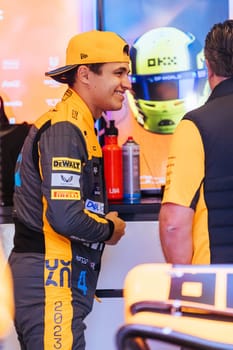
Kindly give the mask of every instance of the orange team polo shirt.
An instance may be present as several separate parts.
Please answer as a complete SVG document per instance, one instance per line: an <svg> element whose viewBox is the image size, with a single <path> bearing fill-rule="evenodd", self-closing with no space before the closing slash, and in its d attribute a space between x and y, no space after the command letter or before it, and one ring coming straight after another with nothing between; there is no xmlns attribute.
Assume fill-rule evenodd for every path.
<svg viewBox="0 0 233 350"><path fill-rule="evenodd" d="M193 244L194 252L192 262L194 264L210 264L209 236L208 227L208 213L204 198L203 185L203 180L205 172L205 158L203 144L199 131L195 125L195 124L188 120L182 120L177 126L172 138L168 158L165 190L163 196L162 203L172 203L188 207L192 207L193 201L196 194L200 190L199 196L196 204L193 209L195 210L192 233L193 237Z"/></svg>

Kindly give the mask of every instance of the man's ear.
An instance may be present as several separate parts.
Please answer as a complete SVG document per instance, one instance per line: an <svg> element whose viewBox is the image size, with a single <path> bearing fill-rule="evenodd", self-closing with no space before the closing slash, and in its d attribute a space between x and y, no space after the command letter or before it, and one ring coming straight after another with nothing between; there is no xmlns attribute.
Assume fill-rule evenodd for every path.
<svg viewBox="0 0 233 350"><path fill-rule="evenodd" d="M211 67L208 61L209 60L206 60L206 64L208 72L208 80L211 91L212 90L214 89L216 85L224 79L227 79L222 77L217 76Z"/></svg>
<svg viewBox="0 0 233 350"><path fill-rule="evenodd" d="M209 63L207 59L206 58L206 62L205 60L208 72L208 76L210 79L213 75L213 70L211 68Z"/></svg>
<svg viewBox="0 0 233 350"><path fill-rule="evenodd" d="M89 68L87 66L83 65L79 66L77 71L78 79L82 82L86 84L89 82Z"/></svg>

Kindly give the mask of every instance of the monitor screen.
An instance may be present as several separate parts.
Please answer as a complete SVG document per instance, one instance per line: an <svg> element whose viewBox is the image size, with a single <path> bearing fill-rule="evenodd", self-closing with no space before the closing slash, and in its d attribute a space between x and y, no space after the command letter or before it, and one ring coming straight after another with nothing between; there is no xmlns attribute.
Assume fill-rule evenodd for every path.
<svg viewBox="0 0 233 350"><path fill-rule="evenodd" d="M107 112L106 119L115 119L115 123L119 130L119 144L123 144L128 136L132 136L140 146L140 175L141 189L150 192L161 188L165 181L166 163L169 146L172 135L178 123L186 112L201 105L208 98L210 91L208 83L203 50L205 36L214 23L222 21L229 18L230 4L229 0L172 0L134 0L133 2L121 0L101 0L99 13L102 29L115 31L120 35L130 44L132 56L131 73L132 91L126 95L123 108L118 112Z"/></svg>
<svg viewBox="0 0 233 350"><path fill-rule="evenodd" d="M1 39L0 62L0 95L3 96L6 113L11 123L20 123L24 121L31 123L50 108L52 108L60 99L67 86L66 84L60 84L50 78L45 76L44 72L54 69L65 64L65 54L67 45L70 38L74 35L82 31L95 28L96 24L95 18L96 16L95 0L88 0L84 1L76 0L48 0L44 1L36 0L31 1L25 0L18 1L0 1L0 21Z"/></svg>

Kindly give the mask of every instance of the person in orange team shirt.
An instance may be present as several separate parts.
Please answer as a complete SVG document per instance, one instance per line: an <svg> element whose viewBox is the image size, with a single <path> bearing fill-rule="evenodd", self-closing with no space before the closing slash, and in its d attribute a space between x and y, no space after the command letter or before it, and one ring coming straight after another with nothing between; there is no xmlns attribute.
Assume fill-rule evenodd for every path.
<svg viewBox="0 0 233 350"><path fill-rule="evenodd" d="M207 35L205 41L204 52L208 73L209 86L212 91L207 101L203 106L187 113L178 125L172 138L168 159L166 183L159 218L160 237L163 251L167 262L177 264L233 264L233 258L233 139L232 135L233 131L233 20L227 20L222 23L215 24Z"/></svg>

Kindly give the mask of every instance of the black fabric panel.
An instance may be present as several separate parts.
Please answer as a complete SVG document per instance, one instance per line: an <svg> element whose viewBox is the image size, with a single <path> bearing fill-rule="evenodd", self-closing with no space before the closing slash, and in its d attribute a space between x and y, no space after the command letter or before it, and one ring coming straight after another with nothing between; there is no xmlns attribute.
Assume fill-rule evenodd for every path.
<svg viewBox="0 0 233 350"><path fill-rule="evenodd" d="M13 251L16 252L30 252L45 253L45 247L44 236L42 232L40 232L30 229L22 223L16 219L14 220L15 226L14 246Z"/></svg>

